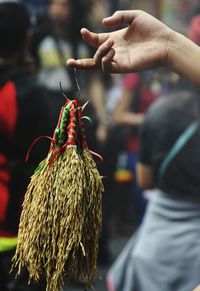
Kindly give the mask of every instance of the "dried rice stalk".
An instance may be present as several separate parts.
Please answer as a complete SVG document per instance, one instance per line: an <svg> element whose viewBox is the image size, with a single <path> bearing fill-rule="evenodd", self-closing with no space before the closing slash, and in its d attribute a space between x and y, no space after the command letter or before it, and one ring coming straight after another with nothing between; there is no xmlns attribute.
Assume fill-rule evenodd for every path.
<svg viewBox="0 0 200 291"><path fill-rule="evenodd" d="M89 285L91 284L96 273L96 263L98 248L98 243L102 217L101 212L101 194L103 190L103 185L95 164L86 146L80 108L80 106L77 113L78 104L76 100L72 102L68 101L62 109L59 119L58 125L55 131L49 154L45 160L40 163L39 167L31 178L31 180L26 192L20 221L18 237L18 243L15 255L13 259L14 263L19 269L18 274L23 266L28 269L30 278L36 281L45 276L47 285L46 291L57 291L63 284L65 279L75 278L80 279L87 276Z"/></svg>
<svg viewBox="0 0 200 291"><path fill-rule="evenodd" d="M102 219L102 197L103 187L102 180L100 176L95 163L88 149L84 129L82 118L82 109L80 106L78 109L78 113L79 129L81 138L82 146L82 156L84 163L84 168L87 182L85 190L86 208L86 213L85 222L83 230L83 243L85 255L82 254L80 258L80 264L79 268L84 272L87 277L89 286L92 283L96 274L97 270L96 266L97 262L98 246L100 233L101 229Z"/></svg>

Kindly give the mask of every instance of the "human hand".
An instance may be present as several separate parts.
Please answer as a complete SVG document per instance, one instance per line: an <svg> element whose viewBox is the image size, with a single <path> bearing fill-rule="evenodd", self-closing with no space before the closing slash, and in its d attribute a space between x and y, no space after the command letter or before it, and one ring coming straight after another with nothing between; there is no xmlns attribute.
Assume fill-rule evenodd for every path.
<svg viewBox="0 0 200 291"><path fill-rule="evenodd" d="M102 70L111 73L126 73L143 70L163 65L167 62L168 54L168 42L173 31L161 22L152 16L140 10L131 10L127 11L117 11L110 17L103 19L103 24L107 26L122 25L127 25L127 27L112 32L96 34L84 28L81 31L83 39L90 45L97 48L97 50L93 58L89 59L82 59L78 60L70 59L67 61L67 65L83 69L101 67Z"/></svg>

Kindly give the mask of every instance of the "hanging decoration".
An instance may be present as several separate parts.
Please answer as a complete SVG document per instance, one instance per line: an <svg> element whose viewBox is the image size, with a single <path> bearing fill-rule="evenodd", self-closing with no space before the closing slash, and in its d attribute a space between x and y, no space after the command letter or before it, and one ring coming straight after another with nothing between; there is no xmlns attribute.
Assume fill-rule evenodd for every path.
<svg viewBox="0 0 200 291"><path fill-rule="evenodd" d="M18 236L18 242L15 255L13 259L13 266L18 268L18 274L24 266L27 268L29 273L29 279L37 282L42 278L46 278L46 291L55 291L62 287L65 280L75 279L80 280L87 278L87 287L91 286L97 272L96 261L97 263L98 244L102 220L102 208L101 210L103 186L102 180L92 156L87 144L84 128L83 120L90 118L83 116L83 110L87 104L80 106L78 99L72 100L67 99L65 104L61 109L57 125L52 138L48 137L51 141L50 149L47 156L39 165L36 169L31 179L25 195L20 221ZM27 154L26 160L28 160L31 148L39 140L37 139L33 144ZM102 156L95 154L100 158Z"/></svg>

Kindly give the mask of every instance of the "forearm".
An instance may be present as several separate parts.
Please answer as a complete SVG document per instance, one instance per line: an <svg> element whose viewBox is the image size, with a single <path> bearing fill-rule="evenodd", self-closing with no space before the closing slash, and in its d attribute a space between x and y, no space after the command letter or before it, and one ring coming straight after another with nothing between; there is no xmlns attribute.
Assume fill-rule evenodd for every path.
<svg viewBox="0 0 200 291"><path fill-rule="evenodd" d="M113 122L117 124L123 124L136 126L140 125L143 120L144 115L139 113L123 112L125 113L115 114L113 118Z"/></svg>
<svg viewBox="0 0 200 291"><path fill-rule="evenodd" d="M143 164L139 162L138 161L136 168L136 176L138 185L143 189L152 189L154 185L153 184L153 170L151 166Z"/></svg>
<svg viewBox="0 0 200 291"><path fill-rule="evenodd" d="M169 41L168 61L167 62L168 67L175 72L189 79L191 82L200 87L200 48L195 44L183 35L176 32L173 32L170 40Z"/></svg>

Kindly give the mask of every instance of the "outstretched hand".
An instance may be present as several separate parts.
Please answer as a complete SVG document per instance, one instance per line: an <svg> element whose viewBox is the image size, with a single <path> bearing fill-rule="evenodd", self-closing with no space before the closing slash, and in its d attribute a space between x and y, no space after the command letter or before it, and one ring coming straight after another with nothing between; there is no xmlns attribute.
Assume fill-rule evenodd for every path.
<svg viewBox="0 0 200 291"><path fill-rule="evenodd" d="M122 25L127 25L127 27L108 33L100 33L98 34L91 32L84 27L81 31L83 39L90 45L97 48L96 52L93 58L75 60L70 58L67 62L67 65L83 69L100 67L104 71L111 73L125 73L147 69L155 67L167 63L168 53L168 42L171 36L172 30L154 17L142 11L136 10L130 10L128 11L117 11L110 17L103 19L103 24L107 26Z"/></svg>

